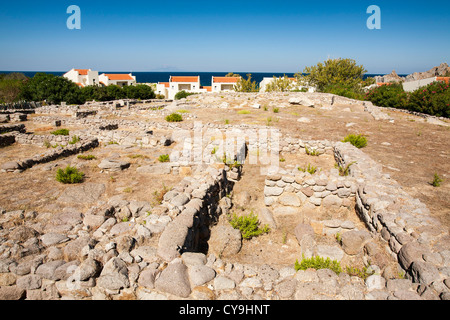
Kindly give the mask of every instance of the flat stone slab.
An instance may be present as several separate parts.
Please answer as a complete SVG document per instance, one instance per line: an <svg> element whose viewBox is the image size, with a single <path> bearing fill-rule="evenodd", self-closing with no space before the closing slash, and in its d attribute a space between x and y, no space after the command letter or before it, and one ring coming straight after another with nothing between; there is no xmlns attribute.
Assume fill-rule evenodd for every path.
<svg viewBox="0 0 450 320"><path fill-rule="evenodd" d="M84 183L76 186L69 187L61 194L57 200L61 202L78 203L93 202L97 201L104 192L105 192L106 188L104 184L90 183Z"/></svg>

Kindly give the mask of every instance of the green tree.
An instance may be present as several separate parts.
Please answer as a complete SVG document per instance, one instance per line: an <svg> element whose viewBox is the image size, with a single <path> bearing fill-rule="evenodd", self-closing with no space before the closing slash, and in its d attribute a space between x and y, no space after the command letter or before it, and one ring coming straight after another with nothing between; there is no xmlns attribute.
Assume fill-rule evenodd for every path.
<svg viewBox="0 0 450 320"><path fill-rule="evenodd" d="M45 100L50 103L59 104L64 101L70 104L81 104L85 102L82 97L80 88L74 83L66 78L44 73L38 73L26 83L22 91L22 98L28 101L41 101Z"/></svg>
<svg viewBox="0 0 450 320"><path fill-rule="evenodd" d="M123 89L127 98L132 99L139 99L144 100L149 99L153 99L155 98L155 94L153 90L150 86L143 84L136 84L138 85L129 86L125 86Z"/></svg>
<svg viewBox="0 0 450 320"><path fill-rule="evenodd" d="M266 86L266 92L283 92L290 91L294 88L292 81L285 75L282 77L276 78L278 77L273 76L273 81Z"/></svg>
<svg viewBox="0 0 450 320"><path fill-rule="evenodd" d="M236 74L232 72L230 72L226 75L224 76L227 77L242 77L238 74Z"/></svg>
<svg viewBox="0 0 450 320"><path fill-rule="evenodd" d="M319 62L317 65L305 68L303 72L305 75L298 73L296 75L300 82L304 82L317 87L318 91L324 92L324 91L327 86L341 85L352 88L358 88L363 81L363 77L367 70L361 65L357 65L355 60L338 58L340 59L329 59L323 62Z"/></svg>
<svg viewBox="0 0 450 320"><path fill-rule="evenodd" d="M257 85L256 81L251 81L252 77L251 78L251 74L247 74L247 79L244 79L242 76L241 79L236 83L235 88L234 86L236 92L258 92L258 83Z"/></svg>

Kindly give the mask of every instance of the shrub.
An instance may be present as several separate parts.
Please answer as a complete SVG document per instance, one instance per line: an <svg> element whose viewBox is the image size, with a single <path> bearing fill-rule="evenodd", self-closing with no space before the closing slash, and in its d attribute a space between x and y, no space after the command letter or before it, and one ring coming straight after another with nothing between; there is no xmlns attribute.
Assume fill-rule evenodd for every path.
<svg viewBox="0 0 450 320"><path fill-rule="evenodd" d="M233 228L240 230L243 238L247 240L265 233L269 233L270 229L267 224L261 228L259 227L260 223L257 216L252 213L250 215L244 216L237 216L235 213L230 221Z"/></svg>
<svg viewBox="0 0 450 320"><path fill-rule="evenodd" d="M68 136L69 134L69 130L67 129L59 129L57 130L56 130L50 133L54 135L59 135Z"/></svg>
<svg viewBox="0 0 450 320"><path fill-rule="evenodd" d="M366 145L367 147L367 138L362 135L358 135L350 134L341 141L344 142L349 142L354 146L358 148L364 148Z"/></svg>
<svg viewBox="0 0 450 320"><path fill-rule="evenodd" d="M251 78L251 74L247 74L247 79L244 79L242 76L241 78L236 84L234 87L235 91L238 92L257 92L259 91L257 82L255 81L251 81L252 77Z"/></svg>
<svg viewBox="0 0 450 320"><path fill-rule="evenodd" d="M340 84L330 84L326 86L325 86L323 90L323 92L337 95L345 97L352 99L363 100L364 98L361 87L360 86L356 86Z"/></svg>
<svg viewBox="0 0 450 320"><path fill-rule="evenodd" d="M165 118L167 122L179 122L183 121L183 119L181 115L177 113L173 113L169 115Z"/></svg>
<svg viewBox="0 0 450 320"><path fill-rule="evenodd" d="M403 89L402 84L393 83L385 85L369 90L365 95L364 99L371 102L375 105L381 107L387 107L405 109L407 106L407 93Z"/></svg>
<svg viewBox="0 0 450 320"><path fill-rule="evenodd" d="M354 88L359 87L363 80L363 76L367 72L362 65L358 66L354 60L350 59L344 59L341 58L337 59L328 59L323 63L319 62L317 65L305 68L302 74L295 75L299 78L300 82L304 82L316 86L318 90L323 92L327 86L337 85L341 85L347 88Z"/></svg>
<svg viewBox="0 0 450 320"><path fill-rule="evenodd" d="M279 108L274 108L273 111L275 113L279 113Z"/></svg>
<svg viewBox="0 0 450 320"><path fill-rule="evenodd" d="M307 155L315 156L319 156L319 152L318 151L313 149L309 149L309 148L305 146L305 151Z"/></svg>
<svg viewBox="0 0 450 320"><path fill-rule="evenodd" d="M299 264L298 259L297 259L295 263L295 270L297 271L302 270L306 270L310 268L317 269L315 270L324 269L329 269L333 271L337 274L340 274L342 271L340 264L337 260L331 260L330 258L326 258L326 259L319 256L315 256L310 258L305 258L303 254L303 258Z"/></svg>
<svg viewBox="0 0 450 320"><path fill-rule="evenodd" d="M248 110L241 110L236 113L240 114L248 114L252 113Z"/></svg>
<svg viewBox="0 0 450 320"><path fill-rule="evenodd" d="M78 159L87 160L93 160L97 158L93 155L78 155L77 157Z"/></svg>
<svg viewBox="0 0 450 320"><path fill-rule="evenodd" d="M298 170L303 172L307 172L311 174L312 175L317 171L317 167L315 167L310 164L308 164L308 166L304 168L298 167Z"/></svg>
<svg viewBox="0 0 450 320"><path fill-rule="evenodd" d="M434 82L424 87L422 87L413 92L409 95L409 99L407 107L408 110L424 113L436 116L445 117L450 118L450 92L449 85L444 82Z"/></svg>
<svg viewBox="0 0 450 320"><path fill-rule="evenodd" d="M357 162L355 161L350 163L344 167L340 166L341 165L336 164L336 168L337 167L339 171L339 175L342 176L348 176L349 174L349 170L351 165L352 165Z"/></svg>
<svg viewBox="0 0 450 320"><path fill-rule="evenodd" d="M176 94L174 98L176 99L174 100L179 100L195 94L198 94L196 93L190 93L183 90L181 91L180 91Z"/></svg>
<svg viewBox="0 0 450 320"><path fill-rule="evenodd" d="M83 173L79 171L74 167L68 166L63 170L64 169L59 169L57 170L56 179L58 181L65 184L70 184L79 183L83 181L84 177L84 173Z"/></svg>
<svg viewBox="0 0 450 320"><path fill-rule="evenodd" d="M80 137L79 137L75 135L73 136L71 141L69 141L69 144L75 144L80 141Z"/></svg>
<svg viewBox="0 0 450 320"><path fill-rule="evenodd" d="M159 162L169 162L170 160L170 159L169 155L165 154L166 155L160 155L158 159Z"/></svg>
<svg viewBox="0 0 450 320"><path fill-rule="evenodd" d="M433 180L430 184L434 187L438 187L440 186L442 181L443 181L436 172L434 175L434 179Z"/></svg>

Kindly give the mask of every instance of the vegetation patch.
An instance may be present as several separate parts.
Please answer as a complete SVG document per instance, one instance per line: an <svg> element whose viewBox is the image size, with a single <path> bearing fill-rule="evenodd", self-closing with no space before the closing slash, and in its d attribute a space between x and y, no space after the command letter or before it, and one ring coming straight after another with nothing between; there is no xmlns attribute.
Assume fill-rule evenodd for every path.
<svg viewBox="0 0 450 320"><path fill-rule="evenodd" d="M56 135L68 136L69 134L69 130L67 129L60 129L56 130L52 132L51 133L51 134Z"/></svg>
<svg viewBox="0 0 450 320"><path fill-rule="evenodd" d="M261 229L260 227L260 223L257 215L255 215L251 211L250 215L238 216L234 213L230 221L233 228L240 230L243 238L247 240L265 233L269 233L270 229L268 225L264 225Z"/></svg>
<svg viewBox="0 0 450 320"><path fill-rule="evenodd" d="M358 135L350 134L341 141L345 143L348 142L349 142L354 146L358 148L364 148L366 145L367 147L367 139L366 137L362 135Z"/></svg>
<svg viewBox="0 0 450 320"><path fill-rule="evenodd" d="M182 118L181 114L177 113L173 113L169 115L165 118L167 122L179 122L183 121L183 116Z"/></svg>
<svg viewBox="0 0 450 320"><path fill-rule="evenodd" d="M295 270L297 271L302 270L306 270L310 268L317 270L322 269L329 269L333 271L337 274L339 275L342 271L340 264L337 260L332 260L329 258L324 258L319 256L315 256L310 258L305 258L304 255L300 263L297 258L295 265Z"/></svg>
<svg viewBox="0 0 450 320"><path fill-rule="evenodd" d="M68 166L63 170L64 169L59 169L57 170L56 179L58 181L65 184L70 184L81 183L84 179L84 173L80 171L79 172L77 168L74 167Z"/></svg>
<svg viewBox="0 0 450 320"><path fill-rule="evenodd" d="M170 156L167 154L163 155L161 155L158 157L158 161L163 163L166 162L170 162Z"/></svg>

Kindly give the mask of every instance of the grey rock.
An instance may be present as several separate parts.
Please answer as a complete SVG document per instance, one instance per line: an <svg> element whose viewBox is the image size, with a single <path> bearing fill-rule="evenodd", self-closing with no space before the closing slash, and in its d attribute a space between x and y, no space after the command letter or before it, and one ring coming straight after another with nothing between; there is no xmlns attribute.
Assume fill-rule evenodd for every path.
<svg viewBox="0 0 450 320"><path fill-rule="evenodd" d="M56 273L56 269L61 266L65 264L65 262L61 260L57 260L59 261L52 261L41 265L36 269L35 274L42 277L42 278L52 280L60 280L60 279Z"/></svg>
<svg viewBox="0 0 450 320"><path fill-rule="evenodd" d="M180 207L184 205L189 202L190 199L189 198L186 194L182 193L180 194L179 194L172 199L170 201L171 204L175 206Z"/></svg>
<svg viewBox="0 0 450 320"><path fill-rule="evenodd" d="M438 269L432 264L427 262L419 261L413 261L410 266L410 271L414 281L423 284L428 285L433 282L440 280L440 275Z"/></svg>
<svg viewBox="0 0 450 320"><path fill-rule="evenodd" d="M109 260L105 265L101 273L99 278L97 280L97 285L103 288L111 290L118 290L123 288L127 288L131 285L128 276L128 271L126 263L121 259L116 257Z"/></svg>
<svg viewBox="0 0 450 320"><path fill-rule="evenodd" d="M129 167L130 165L130 163L126 161L120 161L116 159L103 159L99 165L98 166L99 168L111 171L120 171L125 169Z"/></svg>
<svg viewBox="0 0 450 320"><path fill-rule="evenodd" d="M200 286L210 281L214 278L216 274L214 270L214 269L211 268L204 265L194 265L190 267L189 268L189 275L191 282L194 287L196 286Z"/></svg>
<svg viewBox="0 0 450 320"><path fill-rule="evenodd" d="M113 236L124 234L130 231L134 228L135 224L134 222L121 222L116 224L111 228L110 233Z"/></svg>
<svg viewBox="0 0 450 320"><path fill-rule="evenodd" d="M32 290L41 288L42 282L41 277L37 275L27 275L17 279L16 284L18 288L26 290Z"/></svg>
<svg viewBox="0 0 450 320"><path fill-rule="evenodd" d="M47 233L43 235L42 235L40 239L43 245L46 247L62 243L67 241L70 239L66 236L61 234L55 233Z"/></svg>
<svg viewBox="0 0 450 320"><path fill-rule="evenodd" d="M234 228L229 225L217 225L211 229L211 234L209 242L208 241L210 251L218 256L228 257L237 253L241 250L242 244L242 236L240 231Z"/></svg>
<svg viewBox="0 0 450 320"><path fill-rule="evenodd" d="M284 190L283 188L277 187L271 187L265 186L264 191L264 195L267 197L274 196L278 196L282 194Z"/></svg>
<svg viewBox="0 0 450 320"><path fill-rule="evenodd" d="M279 203L286 206L290 206L299 207L301 206L301 202L297 195L293 193L289 193L285 192L278 198Z"/></svg>
<svg viewBox="0 0 450 320"><path fill-rule="evenodd" d="M325 258L330 258L331 260L335 260L340 261L343 259L344 255L344 251L338 247L337 246L321 245L317 245L316 248L316 255Z"/></svg>
<svg viewBox="0 0 450 320"><path fill-rule="evenodd" d="M410 242L402 246L402 247L398 253L398 258L400 263L405 270L408 270L410 266L413 261L423 261L423 256L427 251L426 249L416 242Z"/></svg>
<svg viewBox="0 0 450 320"><path fill-rule="evenodd" d="M215 290L230 290L235 288L236 284L234 281L224 276L217 276L214 280L214 286Z"/></svg>
<svg viewBox="0 0 450 320"><path fill-rule="evenodd" d="M0 300L20 300L24 298L25 296L26 291L24 289L20 288L17 286L3 286L5 287L0 287Z"/></svg>
<svg viewBox="0 0 450 320"><path fill-rule="evenodd" d="M142 271L139 275L138 284L141 286L151 289L153 289L155 284L155 277L157 273L157 268L154 266L150 266Z"/></svg>
<svg viewBox="0 0 450 320"><path fill-rule="evenodd" d="M344 233L341 238L342 242L342 247L345 252L346 253L350 255L355 255L361 252L364 246L367 242L371 240L371 237L369 232L365 230L355 231L357 230L353 231L349 231Z"/></svg>
<svg viewBox="0 0 450 320"><path fill-rule="evenodd" d="M265 207L261 209L260 209L258 217L263 225L267 224L270 228L270 229L274 230L277 229L276 221L275 220L273 216L273 214L271 210Z"/></svg>
<svg viewBox="0 0 450 320"><path fill-rule="evenodd" d="M185 298L188 297L191 292L190 284L189 282L187 268L184 264L180 263L171 263L161 272L160 276L156 279L155 284L155 288L164 292L172 294L176 296Z"/></svg>
<svg viewBox="0 0 450 320"><path fill-rule="evenodd" d="M190 252L186 252L182 254L181 257L185 265L189 267L190 266L192 266L205 265L207 261L206 255L202 253Z"/></svg>
<svg viewBox="0 0 450 320"><path fill-rule="evenodd" d="M89 203L97 201L104 192L105 192L106 188L104 184L100 184L87 182L73 187L69 187L61 194L57 200L61 202L76 203Z"/></svg>

